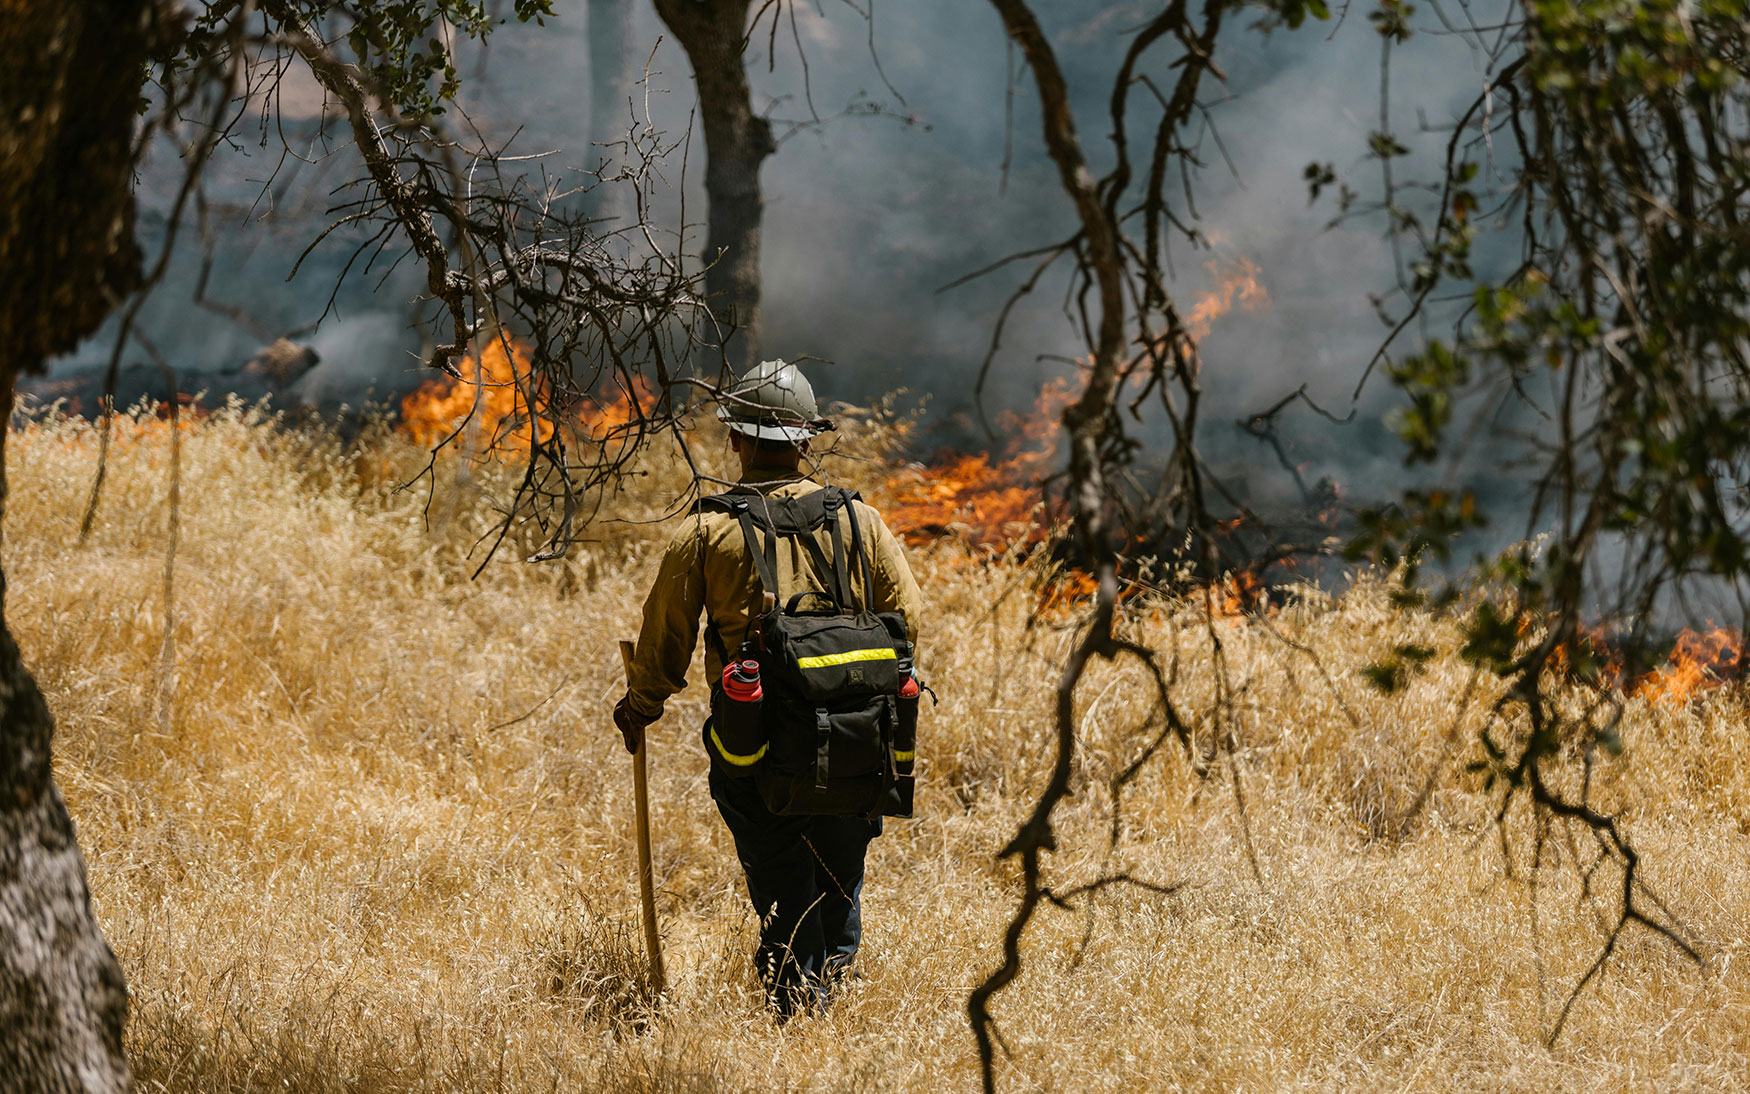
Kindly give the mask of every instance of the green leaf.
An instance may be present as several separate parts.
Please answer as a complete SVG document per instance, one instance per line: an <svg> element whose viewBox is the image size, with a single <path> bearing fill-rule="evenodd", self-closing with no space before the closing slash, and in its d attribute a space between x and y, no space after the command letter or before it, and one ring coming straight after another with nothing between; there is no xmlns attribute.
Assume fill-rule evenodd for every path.
<svg viewBox="0 0 1750 1094"><path fill-rule="evenodd" d="M1364 666L1361 671L1366 680L1375 688L1385 694L1392 694L1402 689L1407 681L1407 674L1402 663L1394 660Z"/></svg>

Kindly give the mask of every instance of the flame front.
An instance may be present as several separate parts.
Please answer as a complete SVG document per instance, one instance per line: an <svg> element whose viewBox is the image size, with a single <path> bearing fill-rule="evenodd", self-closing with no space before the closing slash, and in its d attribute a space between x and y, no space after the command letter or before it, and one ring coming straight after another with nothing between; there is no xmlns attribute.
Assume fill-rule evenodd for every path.
<svg viewBox="0 0 1750 1094"><path fill-rule="evenodd" d="M522 343L501 337L493 339L482 354L465 356L459 364L460 380L446 375L428 381L402 399L400 430L422 447L432 448L454 435L474 410L482 448L527 449L536 429L541 441L551 437L552 424L529 414L526 393L534 388L529 349Z"/></svg>
<svg viewBox="0 0 1750 1094"><path fill-rule="evenodd" d="M623 441L634 424L645 420L654 407L655 393L643 377L634 375L628 390L623 384L619 395L605 403L593 397L579 407L576 419L586 437L599 444Z"/></svg>
<svg viewBox="0 0 1750 1094"><path fill-rule="evenodd" d="M1665 663L1651 670L1630 674L1622 647L1608 628L1580 623L1578 643L1587 657L1595 661L1601 686L1618 689L1629 696L1665 706L1683 706L1712 690L1744 676L1744 632L1715 627L1701 631L1686 628L1678 634ZM1567 643L1553 650L1553 664L1558 670L1566 668L1570 657ZM1530 626L1522 623L1521 634L1529 634Z"/></svg>
<svg viewBox="0 0 1750 1094"><path fill-rule="evenodd" d="M1054 514L1046 512L1041 483L1054 470L1061 447L1061 414L1080 394L1070 380L1061 378L1046 383L1030 412L1000 415L996 431L1007 439L997 451L970 453L943 451L925 467L906 467L889 478L888 491L894 500L885 513L889 526L911 546L923 547L946 535L973 546L993 549L1034 546L1044 539ZM1205 264L1215 287L1197 297L1186 319L1186 332L1198 342L1237 305L1249 312L1268 306L1269 300L1257 264L1241 255ZM1212 590L1215 615L1234 619L1268 605L1267 590L1258 574L1249 571L1233 575ZM1093 576L1072 568L1048 579L1039 589L1041 609L1049 613L1071 610L1098 592ZM1133 590L1121 589L1121 598Z"/></svg>
<svg viewBox="0 0 1750 1094"><path fill-rule="evenodd" d="M1247 568L1233 572L1220 582L1207 587L1211 616L1237 621L1244 616L1269 608L1269 589L1256 569Z"/></svg>
<svg viewBox="0 0 1750 1094"><path fill-rule="evenodd" d="M465 356L459 364L460 380L446 375L429 380L402 400L400 431L422 447L432 448L458 432L473 410L481 448L511 458L527 453L532 441L546 442L553 436L555 415L538 413L530 407L531 398L538 407L550 402L548 384L532 370L530 348L518 339L495 338L479 356ZM577 406L574 421L581 438L604 445L625 436L628 426L645 418L654 403L654 392L641 376L635 376L613 399L586 398Z"/></svg>
<svg viewBox="0 0 1750 1094"><path fill-rule="evenodd" d="M999 417L998 430L1009 437L1002 455L943 453L928 468L903 470L891 483L896 503L887 511L888 526L913 546L921 546L950 531L977 545L994 546L1020 540L1035 541L1043 534L1038 518L1042 500L1039 483L1049 471L1057 451L1061 412L1076 397L1067 378L1048 381L1031 411L1024 414L1006 412Z"/></svg>
<svg viewBox="0 0 1750 1094"><path fill-rule="evenodd" d="M1631 694L1656 703L1674 706L1686 704L1700 692L1720 686L1742 674L1743 633L1718 627L1704 632L1686 629L1680 634L1666 664L1641 680Z"/></svg>

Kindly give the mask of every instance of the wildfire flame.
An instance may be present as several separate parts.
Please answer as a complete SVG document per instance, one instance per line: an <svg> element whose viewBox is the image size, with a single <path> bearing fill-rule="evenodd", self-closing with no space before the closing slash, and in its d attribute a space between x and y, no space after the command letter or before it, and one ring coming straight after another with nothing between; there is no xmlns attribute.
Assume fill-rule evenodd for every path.
<svg viewBox="0 0 1750 1094"><path fill-rule="evenodd" d="M1081 569L1067 569L1041 585L1038 590L1038 609L1041 614L1062 616L1078 610L1094 599L1098 592L1098 583L1092 575ZM1120 587L1120 600L1124 599L1129 590Z"/></svg>
<svg viewBox="0 0 1750 1094"><path fill-rule="evenodd" d="M1058 451L1061 413L1077 396L1068 380L1058 379L1046 384L1030 413L1004 413L998 429L1009 437L1000 452L942 452L924 469L905 469L888 482L896 502L887 513L890 526L912 546L922 546L949 532L974 545L987 546L1037 540L1041 535L1039 484L1051 468ZM1261 281L1258 265L1242 255L1205 263L1215 287L1196 298L1186 323L1192 338L1202 340L1217 321L1238 305L1249 312L1269 305L1269 296Z"/></svg>
<svg viewBox="0 0 1750 1094"><path fill-rule="evenodd" d="M551 416L531 412L531 398L537 406L547 401L547 384L533 372L529 347L517 339L496 338L479 355L464 356L458 369L461 380L446 375L434 378L402 399L400 431L422 447L432 448L456 432L474 410L482 449L510 456L527 451L532 441L549 441L555 428ZM606 401L590 399L579 405L573 419L586 439L605 444L649 410L655 396L642 377L634 377L629 389Z"/></svg>
<svg viewBox="0 0 1750 1094"><path fill-rule="evenodd" d="M1589 656L1601 662L1598 672L1603 686L1619 689L1628 696L1667 706L1683 706L1705 693L1744 676L1744 633L1715 626L1701 632L1686 628L1678 634L1665 663L1649 671L1629 673L1620 643L1608 628L1583 624L1579 625L1579 643ZM1567 665L1570 654L1565 645L1554 650L1553 661L1559 670ZM1522 633L1529 630L1529 625L1521 624Z"/></svg>
<svg viewBox="0 0 1750 1094"><path fill-rule="evenodd" d="M1269 306L1269 295L1260 278L1260 270L1256 263L1241 254L1228 259L1212 259L1204 264L1215 284L1214 289L1198 297L1186 321L1186 331L1195 342L1206 338L1215 322L1230 312L1236 303L1249 313Z"/></svg>
<svg viewBox="0 0 1750 1094"><path fill-rule="evenodd" d="M1665 665L1644 677L1633 689L1631 694L1659 704L1676 706L1686 704L1703 691L1721 686L1740 674L1743 654L1743 633L1722 628L1715 628L1702 632L1685 629L1679 636Z"/></svg>
<svg viewBox="0 0 1750 1094"><path fill-rule="evenodd" d="M446 375L431 379L402 399L400 430L421 446L431 448L451 436L477 407L475 423L490 449L498 439L523 442L516 447L526 448L531 437L530 430L540 430L539 439L544 441L551 436L551 423L531 418L527 411L526 386L533 383L529 351L525 345L504 339L495 337L481 354L465 356L459 365L460 380Z"/></svg>
<svg viewBox="0 0 1750 1094"><path fill-rule="evenodd" d="M1009 437L1001 455L944 451L926 468L904 470L892 482L895 503L886 514L889 526L913 546L921 546L950 531L977 545L993 545L1041 535L1036 519L1041 500L1038 483L1049 470L1056 453L1061 412L1076 397L1067 379L1056 379L1046 384L1030 413L1006 412L998 418L998 429Z"/></svg>
<svg viewBox="0 0 1750 1094"><path fill-rule="evenodd" d="M1208 589L1210 609L1213 617L1229 619L1238 622L1241 617L1269 606L1269 590L1259 573L1250 568L1233 573Z"/></svg>
<svg viewBox="0 0 1750 1094"><path fill-rule="evenodd" d="M629 391L623 389L618 396L604 402L593 397L578 408L576 419L589 439L601 444L607 444L623 436L628 427L641 420L652 408L656 400L655 392L642 376L633 376Z"/></svg>

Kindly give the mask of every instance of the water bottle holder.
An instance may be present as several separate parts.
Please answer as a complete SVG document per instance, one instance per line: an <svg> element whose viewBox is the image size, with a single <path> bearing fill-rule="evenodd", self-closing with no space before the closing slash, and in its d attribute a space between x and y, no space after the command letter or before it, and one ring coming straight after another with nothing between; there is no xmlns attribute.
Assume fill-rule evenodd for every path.
<svg viewBox="0 0 1750 1094"><path fill-rule="evenodd" d="M912 757L915 756L917 727L919 711L919 699L900 696L897 702L897 723L895 727L894 746L896 762L902 765L900 773L909 773L911 769Z"/></svg>
<svg viewBox="0 0 1750 1094"><path fill-rule="evenodd" d="M755 774L770 751L763 711L763 700L737 701L718 691L713 697L710 736L711 751L722 769L733 777L744 777Z"/></svg>

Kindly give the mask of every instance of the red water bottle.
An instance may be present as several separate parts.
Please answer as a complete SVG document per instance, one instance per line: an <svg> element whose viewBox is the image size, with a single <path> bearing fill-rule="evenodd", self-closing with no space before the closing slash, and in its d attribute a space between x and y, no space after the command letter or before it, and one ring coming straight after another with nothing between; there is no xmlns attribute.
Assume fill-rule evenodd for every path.
<svg viewBox="0 0 1750 1094"><path fill-rule="evenodd" d="M763 697L758 661L751 659L731 661L725 668L722 679L723 691L727 698L739 703L758 703Z"/></svg>
<svg viewBox="0 0 1750 1094"><path fill-rule="evenodd" d="M743 777L754 774L767 751L767 730L763 716L763 693L758 662L753 659L738 659L726 665L721 678L721 688L713 697L710 742L722 762L718 767L731 777Z"/></svg>

